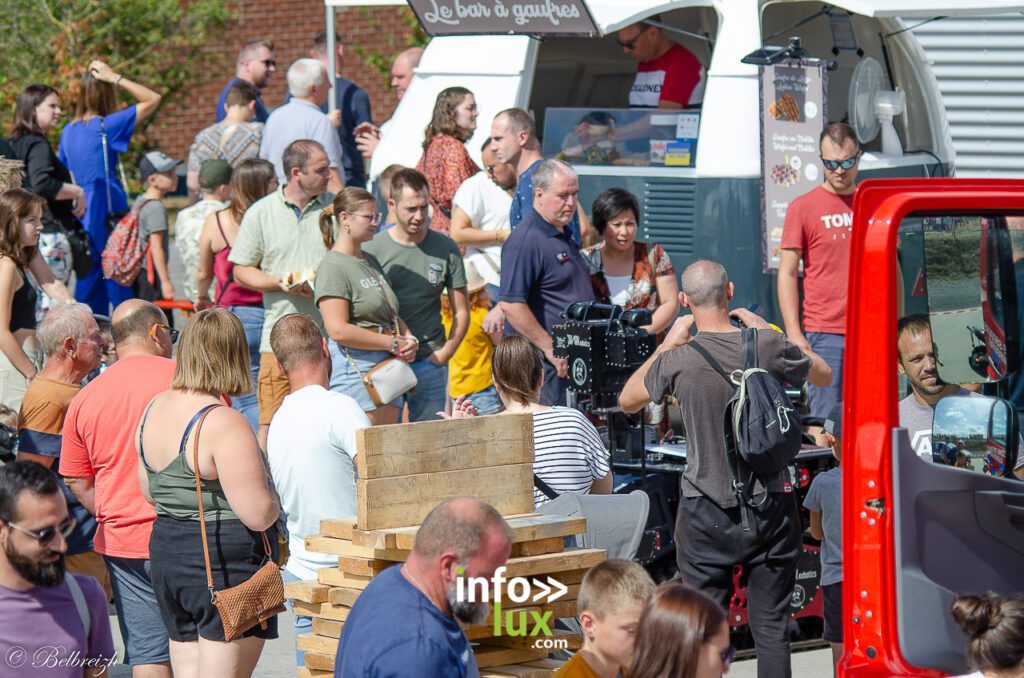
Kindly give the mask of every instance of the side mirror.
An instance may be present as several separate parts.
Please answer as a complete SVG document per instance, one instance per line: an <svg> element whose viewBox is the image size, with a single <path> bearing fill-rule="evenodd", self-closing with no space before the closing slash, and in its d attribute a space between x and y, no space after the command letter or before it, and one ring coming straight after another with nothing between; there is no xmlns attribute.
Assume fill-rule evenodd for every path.
<svg viewBox="0 0 1024 678"><path fill-rule="evenodd" d="M934 463L957 467L992 476L1012 477L1018 454L1019 440L1018 420L1014 406L1006 400L988 396L949 396L936 403L933 421L932 440L932 454Z"/></svg>

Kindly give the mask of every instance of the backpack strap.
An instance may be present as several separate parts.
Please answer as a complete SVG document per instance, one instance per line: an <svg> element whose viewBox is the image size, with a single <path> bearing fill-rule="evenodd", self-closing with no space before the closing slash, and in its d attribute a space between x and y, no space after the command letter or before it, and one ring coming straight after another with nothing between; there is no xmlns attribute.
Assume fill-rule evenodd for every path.
<svg viewBox="0 0 1024 678"><path fill-rule="evenodd" d="M758 367L758 353L757 328L743 328L741 332L742 344L742 348L744 356L744 370Z"/></svg>
<svg viewBox="0 0 1024 678"><path fill-rule="evenodd" d="M736 387L728 373L722 367L714 357L700 344L695 340L691 340L688 344L717 372L722 376L734 390Z"/></svg>
<svg viewBox="0 0 1024 678"><path fill-rule="evenodd" d="M87 644L90 637L91 629L91 614L83 592L79 584L72 573L68 572L65 577L68 589L73 601L75 607L84 628Z"/></svg>

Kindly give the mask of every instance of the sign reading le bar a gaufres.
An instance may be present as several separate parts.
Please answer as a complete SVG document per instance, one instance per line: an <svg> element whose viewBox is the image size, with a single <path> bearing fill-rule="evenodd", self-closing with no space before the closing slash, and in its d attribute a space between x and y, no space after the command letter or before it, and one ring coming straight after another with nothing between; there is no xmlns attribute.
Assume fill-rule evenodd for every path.
<svg viewBox="0 0 1024 678"><path fill-rule="evenodd" d="M782 231L787 209L793 200L821 184L823 178L818 159L818 139L827 118L826 81L825 62L815 59L792 60L760 67L762 167L762 214L763 220L764 266L766 273L778 270Z"/></svg>
<svg viewBox="0 0 1024 678"><path fill-rule="evenodd" d="M428 35L489 34L574 35L596 35L597 31L583 0L408 0L410 5Z"/></svg>

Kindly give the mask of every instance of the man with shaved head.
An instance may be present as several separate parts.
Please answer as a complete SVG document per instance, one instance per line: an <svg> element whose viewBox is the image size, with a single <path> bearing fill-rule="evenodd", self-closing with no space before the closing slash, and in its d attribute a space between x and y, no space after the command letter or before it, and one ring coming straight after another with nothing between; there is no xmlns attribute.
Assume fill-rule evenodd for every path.
<svg viewBox="0 0 1024 678"><path fill-rule="evenodd" d="M357 600L344 624L335 662L335 677L340 678L362 678L366 676L444 676L448 678L470 678L480 676L473 653L459 622L474 625L485 623L489 611L487 602L459 599L457 581L461 578L491 578L499 567L504 566L510 554L513 535L508 525L492 506L471 497L455 497L439 505L427 515L417 533L414 547L405 564L388 569L373 579Z"/></svg>
<svg viewBox="0 0 1024 678"><path fill-rule="evenodd" d="M137 475L138 459L134 433L150 400L169 388L176 363L170 358L178 332L169 326L163 311L148 301L133 299L121 303L112 315L112 332L119 359L72 398L64 421L58 470L81 505L97 518L97 530L93 539L93 550L103 556L114 593L120 627L125 643L125 662L133 667L134 676L170 676L168 639L150 579L149 540L156 513L141 493Z"/></svg>
<svg viewBox="0 0 1024 678"><path fill-rule="evenodd" d="M404 96L413 78L415 69L418 65L424 49L416 46L403 51L396 56L390 70L391 77L390 86L394 89L399 103ZM355 129L356 146L368 165L371 158L382 137L393 122L392 117L379 128L368 122L358 125Z"/></svg>
<svg viewBox="0 0 1024 678"><path fill-rule="evenodd" d="M753 493L762 506L751 512L749 530L743 527L738 499L732 488L733 478L727 460L723 416L734 389L693 346L696 342L728 373L744 367L740 329L731 324L730 318L757 330L757 365L780 381L801 387L805 381L824 387L831 381L831 370L823 360L808 349L798 347L747 309L728 310L735 288L719 263L700 259L682 273L680 301L693 314L679 317L654 355L631 376L619 397L622 409L635 413L652 401L659 402L669 393L678 398L687 435L687 467L683 476L676 528L677 557L684 582L714 597L727 609L733 590L733 566L740 563L747 578L747 596L751 629L758 652L758 678L790 676L788 625L789 606L801 544L801 529L793 489L785 473L756 481ZM690 337L695 325L698 335Z"/></svg>

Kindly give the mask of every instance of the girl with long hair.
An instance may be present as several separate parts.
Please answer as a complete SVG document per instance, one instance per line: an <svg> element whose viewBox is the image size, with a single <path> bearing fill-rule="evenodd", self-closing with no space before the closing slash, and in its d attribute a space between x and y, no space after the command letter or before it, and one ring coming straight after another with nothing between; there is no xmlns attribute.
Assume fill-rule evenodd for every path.
<svg viewBox="0 0 1024 678"><path fill-rule="evenodd" d="M428 178L430 201L433 211L430 224L432 229L448 234L453 206L452 202L455 192L464 180L481 170L470 157L465 145L476 129L478 112L474 96L468 89L461 87L451 87L442 91L437 97L431 121L425 131L424 152L415 168Z"/></svg>
<svg viewBox="0 0 1024 678"><path fill-rule="evenodd" d="M66 287L56 279L38 251L39 237L43 229L42 216L47 201L26 189L14 188L0 193L0 403L17 411L28 385L41 365L42 356L35 338L37 292L26 273L30 272L47 295L61 302L71 302L72 298Z"/></svg>
<svg viewBox="0 0 1024 678"><path fill-rule="evenodd" d="M319 264L314 285L315 301L320 310L329 340L329 348L334 369L331 378L331 389L351 396L358 402L374 425L398 423L400 398L379 407L375 405L362 381L362 376L385 359L394 356L407 361L414 359L419 343L400 317L399 302L377 260L372 254L362 251L362 245L374 238L381 221L373 195L363 189L347 186L321 214L320 225L325 247L329 250Z"/></svg>
<svg viewBox="0 0 1024 678"><path fill-rule="evenodd" d="M230 200L225 209L211 213L204 222L199 241L199 260L196 277L196 310L202 310L214 306L228 309L240 319L244 328L249 351L252 376L255 382L258 375L260 355L259 348L265 313L262 293L239 285L233 278L234 265L228 259L232 245L237 237L243 216L251 205L277 189L277 180L272 163L261 159L249 159L242 162L233 170L229 186ZM244 393L234 400L234 406L246 416L254 430L258 430L258 401L255 393ZM208 291L215 276L217 281L215 296L211 301Z"/></svg>

